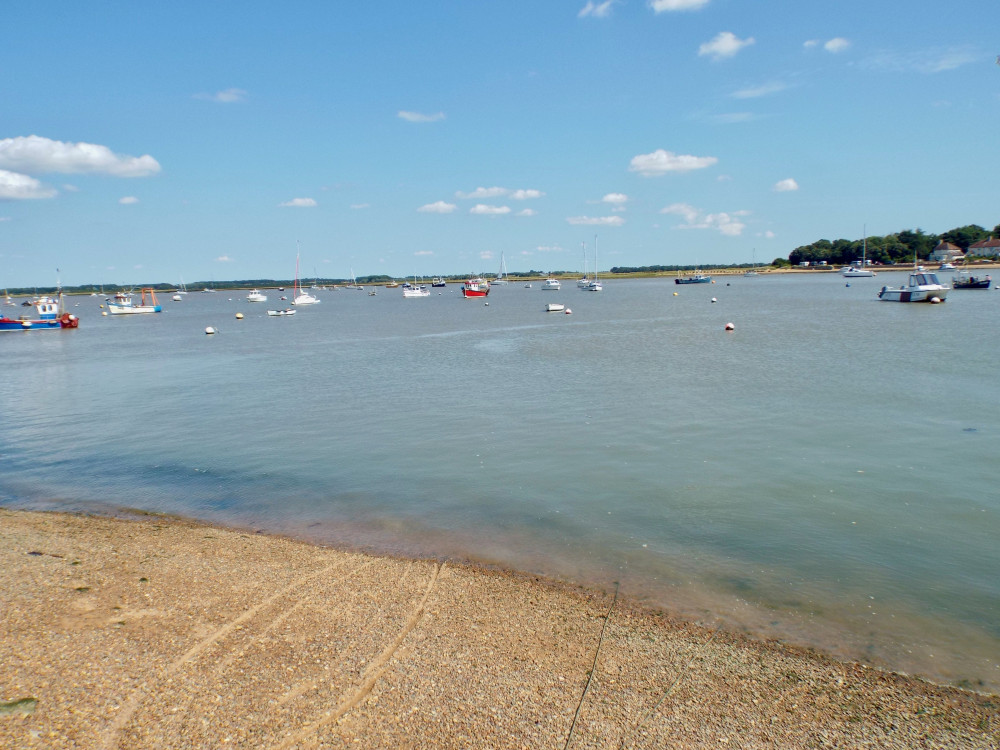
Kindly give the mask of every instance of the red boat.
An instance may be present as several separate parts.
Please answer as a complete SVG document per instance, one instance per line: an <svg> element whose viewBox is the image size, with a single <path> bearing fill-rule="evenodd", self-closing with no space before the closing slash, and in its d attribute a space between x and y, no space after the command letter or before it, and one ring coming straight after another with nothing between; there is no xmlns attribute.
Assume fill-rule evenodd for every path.
<svg viewBox="0 0 1000 750"><path fill-rule="evenodd" d="M490 288L489 282L482 278L477 277L469 279L463 283L461 291L464 297L484 297L488 296Z"/></svg>

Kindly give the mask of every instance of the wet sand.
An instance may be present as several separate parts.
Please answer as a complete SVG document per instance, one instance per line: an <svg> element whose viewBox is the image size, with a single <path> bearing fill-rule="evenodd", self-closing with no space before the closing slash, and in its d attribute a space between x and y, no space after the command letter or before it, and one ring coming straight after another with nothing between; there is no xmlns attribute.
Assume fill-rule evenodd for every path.
<svg viewBox="0 0 1000 750"><path fill-rule="evenodd" d="M1000 748L1000 699L829 659L814 653L693 625L611 596L524 576L434 561L394 559L333 550L279 538L155 517L133 520L0 510L0 748L810 748Z"/></svg>

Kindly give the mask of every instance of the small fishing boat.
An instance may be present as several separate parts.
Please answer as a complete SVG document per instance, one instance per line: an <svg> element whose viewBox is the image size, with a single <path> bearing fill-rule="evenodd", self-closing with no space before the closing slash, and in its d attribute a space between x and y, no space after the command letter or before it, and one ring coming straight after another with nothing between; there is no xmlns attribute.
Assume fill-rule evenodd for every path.
<svg viewBox="0 0 1000 750"><path fill-rule="evenodd" d="M989 289L991 285L991 276L987 275L979 276L971 274L966 271L962 271L956 276L952 276L952 288L957 290L960 289Z"/></svg>
<svg viewBox="0 0 1000 750"><path fill-rule="evenodd" d="M935 273L924 271L910 274L907 284L896 287L883 286L877 297L883 301L940 303L945 301L949 288L940 283Z"/></svg>
<svg viewBox="0 0 1000 750"><path fill-rule="evenodd" d="M542 289L552 291L557 291L561 289L561 282L557 279L550 277L543 282Z"/></svg>
<svg viewBox="0 0 1000 750"><path fill-rule="evenodd" d="M154 290L150 288L141 288L140 299L136 304L132 291L118 291L113 298L107 300L108 311L113 315L126 314L161 313L162 308L157 301Z"/></svg>
<svg viewBox="0 0 1000 750"><path fill-rule="evenodd" d="M76 316L65 311L63 304L63 297L60 291L55 298L43 296L38 298L32 303L35 309L35 316L27 315L15 317L10 317L5 314L0 314L0 331L52 330L78 327L79 320Z"/></svg>
<svg viewBox="0 0 1000 750"><path fill-rule="evenodd" d="M490 289L489 283L484 279L480 277L467 279L463 284L461 289L463 297L484 297L488 296Z"/></svg>
<svg viewBox="0 0 1000 750"><path fill-rule="evenodd" d="M404 298L414 298L429 297L431 292L425 286L417 283L416 275L414 276L414 280L412 284L408 283L403 286L402 293Z"/></svg>
<svg viewBox="0 0 1000 750"><path fill-rule="evenodd" d="M246 297L246 301L251 302L266 302L268 297L256 289L253 289Z"/></svg>
<svg viewBox="0 0 1000 750"><path fill-rule="evenodd" d="M432 281L431 286L437 288L443 288L447 286L446 280L442 277L438 276L433 278Z"/></svg>
<svg viewBox="0 0 1000 750"><path fill-rule="evenodd" d="M296 310L292 309L274 310L267 310L267 315L271 317L290 316L295 314Z"/></svg>
<svg viewBox="0 0 1000 750"><path fill-rule="evenodd" d="M676 284L692 284L709 283L712 281L711 276L698 272L697 272L690 276L684 277L677 276L674 280Z"/></svg>

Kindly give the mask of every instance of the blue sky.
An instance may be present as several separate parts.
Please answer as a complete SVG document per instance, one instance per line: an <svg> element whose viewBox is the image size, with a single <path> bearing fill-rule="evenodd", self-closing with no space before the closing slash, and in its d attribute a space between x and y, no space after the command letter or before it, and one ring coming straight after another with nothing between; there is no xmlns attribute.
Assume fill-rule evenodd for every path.
<svg viewBox="0 0 1000 750"><path fill-rule="evenodd" d="M299 246L304 276L494 273L503 252L508 270L577 270L597 240L599 267L769 261L811 241L919 228L936 233L971 222L990 228L1000 222L1000 38L1000 4L994 0L817 3L786 0L670 0L437 2L49 2L38 0L6 7L0 69L0 288L53 284L58 267L64 285L292 277Z"/></svg>

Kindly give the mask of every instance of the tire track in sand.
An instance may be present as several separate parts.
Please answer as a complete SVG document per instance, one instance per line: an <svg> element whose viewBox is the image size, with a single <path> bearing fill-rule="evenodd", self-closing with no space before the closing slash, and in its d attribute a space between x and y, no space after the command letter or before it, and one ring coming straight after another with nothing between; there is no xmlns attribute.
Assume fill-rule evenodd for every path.
<svg viewBox="0 0 1000 750"><path fill-rule="evenodd" d="M365 669L361 683L354 691L343 697L336 709L307 724L278 744L273 746L273 750L285 750L315 734L319 729L339 719L356 706L369 694L380 677L388 668L389 662L398 651L407 635L413 630L423 617L428 598L435 588L440 573L443 567L442 563L436 563L422 598L396 636L376 658Z"/></svg>
<svg viewBox="0 0 1000 750"><path fill-rule="evenodd" d="M325 575L343 566L343 562L338 562L297 578L270 596L245 611L238 617L226 623L197 643L181 656L169 664L165 670L164 677L170 677L188 663L192 661L207 649L231 633L260 612L315 578ZM152 687L150 680L143 680L132 692L101 738L100 746L106 750L111 750L116 746L122 731L136 713ZM356 567L343 577L347 577L370 565L372 561L367 561Z"/></svg>

